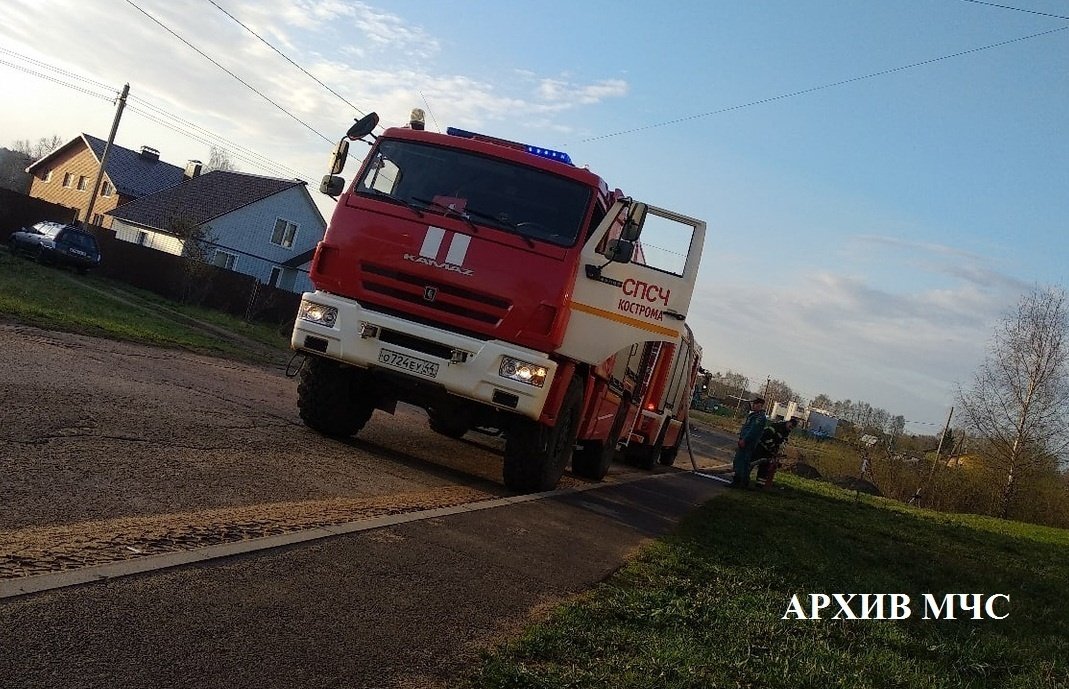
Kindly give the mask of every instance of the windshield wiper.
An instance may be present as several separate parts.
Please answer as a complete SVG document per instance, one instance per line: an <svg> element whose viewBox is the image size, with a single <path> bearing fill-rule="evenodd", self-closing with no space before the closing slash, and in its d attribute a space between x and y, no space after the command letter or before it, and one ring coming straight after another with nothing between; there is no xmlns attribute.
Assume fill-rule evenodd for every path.
<svg viewBox="0 0 1069 689"><path fill-rule="evenodd" d="M367 194L381 200L399 205L403 205L413 211L420 218L424 217L423 210L418 206L406 200L381 191L373 188L366 188L364 189L359 189L357 193Z"/></svg>
<svg viewBox="0 0 1069 689"><path fill-rule="evenodd" d="M451 216L459 218L465 221L473 231L477 233L478 229L469 216L468 212L459 210L452 205L447 206L439 202L418 197L412 196L411 200L424 205L430 208L441 210L445 216L449 217Z"/></svg>

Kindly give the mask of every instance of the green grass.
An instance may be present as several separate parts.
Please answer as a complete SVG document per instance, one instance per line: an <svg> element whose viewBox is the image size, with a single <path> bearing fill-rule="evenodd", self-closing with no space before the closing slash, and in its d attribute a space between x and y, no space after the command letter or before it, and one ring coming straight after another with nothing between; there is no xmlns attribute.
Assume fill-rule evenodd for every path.
<svg viewBox="0 0 1069 689"><path fill-rule="evenodd" d="M185 350L255 362L264 362L270 359L270 351L277 351L276 357L285 355L288 337L273 326L248 323L221 313L176 304L149 293L95 275L78 276L73 271L41 266L22 258L13 257L5 250L0 253L0 318L43 328ZM171 310L227 329L262 345L257 351L232 339L194 326L171 314ZM138 304L141 308L129 305L124 300Z"/></svg>
<svg viewBox="0 0 1069 689"><path fill-rule="evenodd" d="M903 687L1069 687L1069 531L987 518L920 511L888 500L856 496L826 484L777 475L777 491L730 491L689 516L672 536L656 542L612 578L532 627L518 640L488 654L467 686L514 688L614 687L700 688L713 687ZM782 620L793 594L908 593L913 616L904 621ZM1010 594L1009 618L1002 620L922 620L924 593Z"/></svg>

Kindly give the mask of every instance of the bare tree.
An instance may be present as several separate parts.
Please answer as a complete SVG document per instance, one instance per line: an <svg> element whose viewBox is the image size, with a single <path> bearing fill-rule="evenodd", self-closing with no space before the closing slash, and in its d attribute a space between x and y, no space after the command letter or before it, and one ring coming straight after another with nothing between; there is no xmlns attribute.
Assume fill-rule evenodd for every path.
<svg viewBox="0 0 1069 689"><path fill-rule="evenodd" d="M13 143L12 150L29 155L35 161L39 160L63 144L65 142L59 135L55 134L50 137L42 137L35 142L27 140L17 140Z"/></svg>
<svg viewBox="0 0 1069 689"><path fill-rule="evenodd" d="M997 472L1003 482L998 507L999 515L1005 518L1011 513L1022 481L1051 463L1052 458L1063 459L1069 446L1069 342L1069 307L1064 289L1050 287L1035 289L1021 299L1014 312L1006 315L996 328L987 356L978 369L968 390L959 389L958 397L967 429L983 441L981 451L989 467Z"/></svg>
<svg viewBox="0 0 1069 689"><path fill-rule="evenodd" d="M184 260L182 264L180 291L182 300L187 303L200 304L210 290L213 271L211 263L215 253L215 236L210 224L197 224L184 215L176 215L169 219L168 230L183 241L183 254Z"/></svg>
<svg viewBox="0 0 1069 689"><path fill-rule="evenodd" d="M228 150L213 145L210 148L210 156L204 172L217 170L226 171L236 171L237 167L231 160Z"/></svg>

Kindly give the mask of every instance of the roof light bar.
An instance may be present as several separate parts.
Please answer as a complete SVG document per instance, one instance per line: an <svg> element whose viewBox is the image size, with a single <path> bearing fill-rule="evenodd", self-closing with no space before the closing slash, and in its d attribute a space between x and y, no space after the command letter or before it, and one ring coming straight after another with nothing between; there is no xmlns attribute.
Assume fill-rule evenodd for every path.
<svg viewBox="0 0 1069 689"><path fill-rule="evenodd" d="M567 153L489 136L452 127L448 127L446 132L448 135L491 143L526 152L541 157L574 166L570 157Z"/></svg>

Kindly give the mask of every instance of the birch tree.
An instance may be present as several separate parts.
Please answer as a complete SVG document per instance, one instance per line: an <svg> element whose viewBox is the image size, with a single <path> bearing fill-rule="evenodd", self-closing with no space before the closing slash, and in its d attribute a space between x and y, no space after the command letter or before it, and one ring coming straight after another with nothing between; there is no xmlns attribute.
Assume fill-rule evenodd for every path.
<svg viewBox="0 0 1069 689"><path fill-rule="evenodd" d="M1049 287L1035 289L1020 300L1014 311L1005 316L996 327L987 355L977 371L968 390L959 388L958 401L968 430L983 441L981 452L986 463L1001 481L998 510L1003 519L1010 514L1018 497L1022 480L1057 461L1064 460L1069 444L1069 308L1064 289Z"/></svg>

